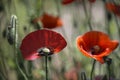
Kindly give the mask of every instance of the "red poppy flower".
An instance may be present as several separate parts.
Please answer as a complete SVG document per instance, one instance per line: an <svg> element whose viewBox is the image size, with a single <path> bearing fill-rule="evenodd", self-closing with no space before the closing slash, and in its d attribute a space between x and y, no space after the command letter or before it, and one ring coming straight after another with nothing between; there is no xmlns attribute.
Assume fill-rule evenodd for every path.
<svg viewBox="0 0 120 80"><path fill-rule="evenodd" d="M96 31L91 31L89 32L88 32L83 35L78 37L77 40L77 45L79 49L85 56L93 58L97 60L102 63L104 63L103 57L108 56L110 53L111 52L118 46L118 41L114 41L110 40L109 36L102 32Z"/></svg>
<svg viewBox="0 0 120 80"><path fill-rule="evenodd" d="M41 21L44 28L49 28L50 29L58 27L61 27L63 25L62 20L58 17L53 16L45 13L46 14L44 14L40 17L33 20L33 23L38 23L36 22Z"/></svg>
<svg viewBox="0 0 120 80"><path fill-rule="evenodd" d="M93 3L97 0L89 0L89 2Z"/></svg>
<svg viewBox="0 0 120 80"><path fill-rule="evenodd" d="M64 38L58 33L50 30L44 29L40 30L39 30L32 32L25 37L22 41L22 43L20 47L20 49L24 58L24 59L29 60L33 60L37 58L39 58L43 55L39 53L41 52L40 51L44 49L45 50L49 51L50 53L50 55L56 53L60 52L63 48L65 48L67 44Z"/></svg>
<svg viewBox="0 0 120 80"><path fill-rule="evenodd" d="M66 4L64 5L72 3L72 2L76 0L63 0L62 3L62 4Z"/></svg>
<svg viewBox="0 0 120 80"><path fill-rule="evenodd" d="M120 5L116 5L112 3L106 3L106 8L111 12L118 16L120 16Z"/></svg>

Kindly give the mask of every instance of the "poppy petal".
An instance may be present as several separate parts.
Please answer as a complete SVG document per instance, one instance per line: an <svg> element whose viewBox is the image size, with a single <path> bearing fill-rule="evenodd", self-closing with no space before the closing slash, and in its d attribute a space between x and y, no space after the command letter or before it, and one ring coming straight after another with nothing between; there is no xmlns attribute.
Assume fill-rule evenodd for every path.
<svg viewBox="0 0 120 80"><path fill-rule="evenodd" d="M100 43L98 42L103 42L104 43L110 41L109 37L107 37L109 36L105 34L105 33L97 31L92 31L85 33L82 37L84 41L87 45L87 47L91 48L93 45L98 45Z"/></svg>
<svg viewBox="0 0 120 80"><path fill-rule="evenodd" d="M64 38L58 33L50 30L44 29L40 30L39 30L32 32L29 34L22 40L22 45L21 43L20 49L24 58L27 60L31 60L41 57L37 55L39 54L38 51L39 49L45 47L49 48L53 50L53 53L57 53L61 51L62 49L66 47L67 44Z"/></svg>
<svg viewBox="0 0 120 80"><path fill-rule="evenodd" d="M118 44L119 44L118 41L114 41L116 40L113 41L104 43L100 43L100 45L102 48L106 48L107 49L108 47L109 51L108 53L107 51L105 55L105 53L102 54L102 53L98 56L105 56L109 55L110 51L111 52L116 48L117 48Z"/></svg>
<svg viewBox="0 0 120 80"><path fill-rule="evenodd" d="M46 14L45 13L41 19L42 24L43 22L43 27L46 28L52 29L53 28L60 27L62 24L62 22L60 18L58 17L56 17ZM58 23L59 23L59 24L58 25Z"/></svg>
<svg viewBox="0 0 120 80"><path fill-rule="evenodd" d="M58 28L59 27L63 26L63 24L61 20L61 19L58 18L57 23Z"/></svg>
<svg viewBox="0 0 120 80"><path fill-rule="evenodd" d="M62 3L63 4L68 4L73 2L74 1L76 0L63 0Z"/></svg>
<svg viewBox="0 0 120 80"><path fill-rule="evenodd" d="M104 61L102 57L96 57L96 56L89 53L82 48L82 47L83 46L79 47L79 44L78 46L79 50L84 54L82 55L86 55L85 56L93 58L101 63L104 63Z"/></svg>
<svg viewBox="0 0 120 80"><path fill-rule="evenodd" d="M89 54L88 53L86 50L88 49L86 43L83 41L82 36L78 36L80 37L77 37L77 46L81 52L83 52L85 56L89 57L93 57L91 56L93 55Z"/></svg>

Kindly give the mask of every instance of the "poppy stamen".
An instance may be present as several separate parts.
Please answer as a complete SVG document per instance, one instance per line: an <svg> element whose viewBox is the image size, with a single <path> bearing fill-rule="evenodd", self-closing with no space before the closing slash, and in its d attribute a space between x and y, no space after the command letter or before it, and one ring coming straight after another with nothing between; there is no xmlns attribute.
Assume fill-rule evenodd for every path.
<svg viewBox="0 0 120 80"><path fill-rule="evenodd" d="M45 48L40 48L38 51L39 55L42 56L46 56L51 54L51 50L49 48L43 47Z"/></svg>
<svg viewBox="0 0 120 80"><path fill-rule="evenodd" d="M100 50L100 46L96 45L92 47L91 50L91 54L95 55L95 54L99 53L101 49Z"/></svg>

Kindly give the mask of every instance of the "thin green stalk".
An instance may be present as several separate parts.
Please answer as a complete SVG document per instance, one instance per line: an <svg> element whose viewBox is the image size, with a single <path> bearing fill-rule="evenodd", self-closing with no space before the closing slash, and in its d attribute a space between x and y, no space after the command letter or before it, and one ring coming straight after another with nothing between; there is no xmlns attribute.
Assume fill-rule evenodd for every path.
<svg viewBox="0 0 120 80"><path fill-rule="evenodd" d="M45 57L45 64L46 76L46 80L48 80L48 68L47 63L48 65L47 60L48 56L46 54Z"/></svg>
<svg viewBox="0 0 120 80"><path fill-rule="evenodd" d="M108 74L108 80L110 80L110 76L111 72L110 69L110 65L107 64Z"/></svg>
<svg viewBox="0 0 120 80"><path fill-rule="evenodd" d="M108 74L108 80L110 80L111 70L110 71L110 66L112 62L112 59L107 57L105 57L105 61L107 66Z"/></svg>
<svg viewBox="0 0 120 80"><path fill-rule="evenodd" d="M92 80L92 78L95 66L96 60L94 60L93 63L91 71L90 80Z"/></svg>
<svg viewBox="0 0 120 80"><path fill-rule="evenodd" d="M86 18L87 18L87 22L90 30L92 30L91 19L91 15L92 11L91 10L92 10L92 6L90 2L90 15L89 13L88 15L86 4L85 0L83 0L83 6Z"/></svg>

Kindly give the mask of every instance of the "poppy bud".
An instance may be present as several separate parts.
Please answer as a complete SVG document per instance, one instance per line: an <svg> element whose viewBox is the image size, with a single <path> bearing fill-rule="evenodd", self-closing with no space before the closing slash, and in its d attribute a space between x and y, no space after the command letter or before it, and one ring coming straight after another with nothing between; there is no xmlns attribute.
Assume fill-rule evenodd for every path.
<svg viewBox="0 0 120 80"><path fill-rule="evenodd" d="M15 32L16 25L16 21L17 17L14 15L12 15L11 18L10 25L8 26L7 39L9 44L11 45L15 43L15 39L17 35Z"/></svg>

